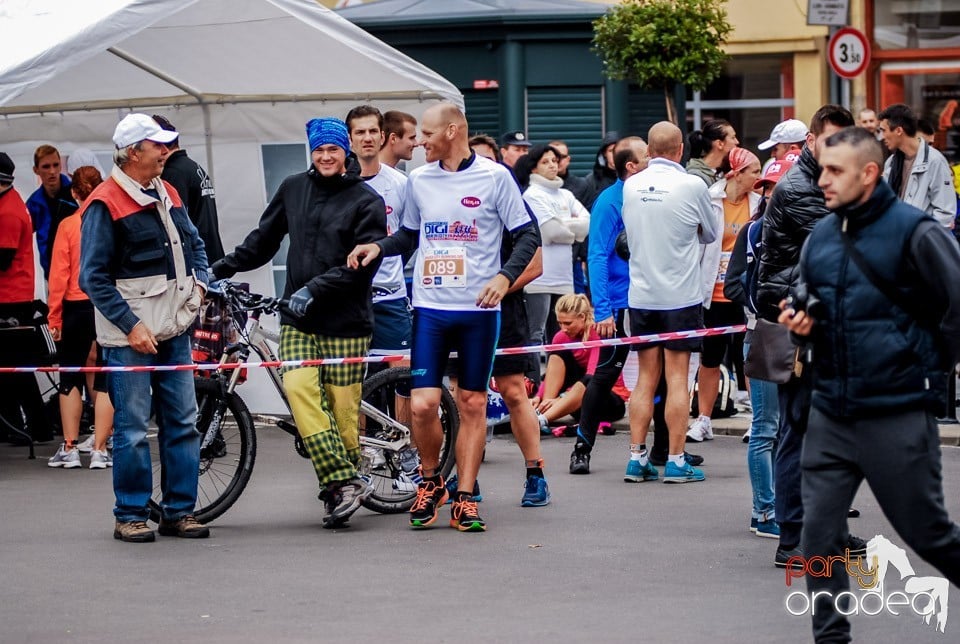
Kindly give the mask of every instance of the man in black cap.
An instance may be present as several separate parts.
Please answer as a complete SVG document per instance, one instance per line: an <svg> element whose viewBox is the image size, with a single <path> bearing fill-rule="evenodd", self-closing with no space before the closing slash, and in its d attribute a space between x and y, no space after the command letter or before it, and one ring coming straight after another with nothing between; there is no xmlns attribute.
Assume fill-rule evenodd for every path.
<svg viewBox="0 0 960 644"><path fill-rule="evenodd" d="M211 179L202 167L187 156L186 152L179 145L179 136L166 146L171 151L165 162L161 178L174 186L187 208L188 216L195 225L204 244L208 260L210 264L224 257L223 245L220 237L214 187ZM160 114L151 116L163 130L177 131L171 122Z"/></svg>
<svg viewBox="0 0 960 644"><path fill-rule="evenodd" d="M33 226L23 199L13 187L15 165L7 154L0 152L0 321L5 326L23 327L31 325L34 315L35 269L33 247ZM18 437L7 432L11 429L18 434L25 434L21 409L26 413L29 433L37 441L51 440L52 434L44 414L42 400L35 375L27 374L0 374L0 391L4 392L0 406L0 434L16 441ZM23 366L37 363L24 349L23 331L0 330L0 354L3 366Z"/></svg>
<svg viewBox="0 0 960 644"><path fill-rule="evenodd" d="M512 169L515 165L518 159L527 154L531 144L523 131L512 131L504 134L501 138L501 146L500 150L503 163Z"/></svg>

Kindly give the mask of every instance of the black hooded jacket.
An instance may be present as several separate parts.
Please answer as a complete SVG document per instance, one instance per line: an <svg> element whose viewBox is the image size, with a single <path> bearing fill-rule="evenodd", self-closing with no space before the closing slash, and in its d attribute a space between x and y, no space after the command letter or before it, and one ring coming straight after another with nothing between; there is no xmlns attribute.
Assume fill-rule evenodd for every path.
<svg viewBox="0 0 960 644"><path fill-rule="evenodd" d="M779 314L779 302L790 294L790 290L798 283L800 252L803 245L816 223L829 214L822 191L817 184L822 170L808 147L804 147L798 160L778 182L767 205L764 216L762 234L763 243L758 271L758 316L771 321L776 321Z"/></svg>
<svg viewBox="0 0 960 644"><path fill-rule="evenodd" d="M582 189L582 199L580 194L575 194L588 210L592 209L594 201L602 191L616 182L617 178L616 169L611 167L607 167L604 151L609 145L614 144L620 139L619 134L610 131L604 138L597 152L592 172L585 177L585 183Z"/></svg>
<svg viewBox="0 0 960 644"><path fill-rule="evenodd" d="M228 277L237 272L255 269L269 262L278 251L285 236L290 235L286 264L286 281L283 297L287 297L306 285L314 299L305 316L296 320L285 314L281 321L305 332L334 337L361 337L372 333L371 282L381 262L377 261L355 270L346 266L347 255L356 245L376 241L386 236L386 215L383 199L361 179L355 155L347 157L346 174L325 179L312 167L306 172L289 176L282 183L261 217L259 224L236 249L212 268L217 277Z"/></svg>

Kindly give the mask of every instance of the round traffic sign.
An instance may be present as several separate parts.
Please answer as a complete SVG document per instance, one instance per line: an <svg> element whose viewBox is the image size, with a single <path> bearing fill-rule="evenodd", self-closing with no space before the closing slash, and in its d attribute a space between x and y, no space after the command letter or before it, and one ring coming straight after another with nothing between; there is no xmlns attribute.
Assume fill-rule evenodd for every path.
<svg viewBox="0 0 960 644"><path fill-rule="evenodd" d="M866 36L859 30L849 27L844 27L836 32L831 38L828 47L829 61L832 68L838 75L844 78L854 78L865 71L870 59L870 47Z"/></svg>

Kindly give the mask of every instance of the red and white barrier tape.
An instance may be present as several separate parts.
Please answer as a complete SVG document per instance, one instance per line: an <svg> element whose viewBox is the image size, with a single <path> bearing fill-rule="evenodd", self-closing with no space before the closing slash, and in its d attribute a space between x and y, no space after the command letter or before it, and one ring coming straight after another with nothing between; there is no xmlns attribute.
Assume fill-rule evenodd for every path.
<svg viewBox="0 0 960 644"><path fill-rule="evenodd" d="M344 364L397 362L409 358L409 352L388 355L305 360L229 363L211 363L174 365L79 367L0 367L0 373L41 373L52 372L67 373L191 371L212 371L254 367L283 368ZM734 325L703 329L651 334L621 338L614 338L558 344L533 345L529 346L497 349L495 355L510 355L612 346L641 344L740 333L746 330L746 325Z"/></svg>

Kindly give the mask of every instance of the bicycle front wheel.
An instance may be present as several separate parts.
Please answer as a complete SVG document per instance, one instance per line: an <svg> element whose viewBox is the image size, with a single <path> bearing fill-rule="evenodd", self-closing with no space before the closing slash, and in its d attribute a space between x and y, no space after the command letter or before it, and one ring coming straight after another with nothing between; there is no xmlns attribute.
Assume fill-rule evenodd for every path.
<svg viewBox="0 0 960 644"><path fill-rule="evenodd" d="M256 456L256 438L253 419L244 401L235 393L225 394L218 380L197 377L195 381L197 404L197 431L202 435L197 498L194 514L199 522L206 523L218 518L236 502L250 479ZM158 521L161 517L160 502L162 496L159 448L156 429L152 428L148 435L150 446L154 486L150 504L151 520Z"/></svg>
<svg viewBox="0 0 960 644"><path fill-rule="evenodd" d="M363 502L364 507L379 513L401 513L409 510L416 496L416 487L401 466L401 456L399 452L377 449L370 475L370 482L375 491ZM406 367L394 367L380 372L365 380L363 387L363 400L394 422L410 427L409 405L410 379L410 369ZM459 415L454 398L447 389L443 387L438 412L443 435L438 471L445 477L451 472L455 460L454 447L459 427ZM360 435L390 441L397 438L390 424L381 421L361 409Z"/></svg>

